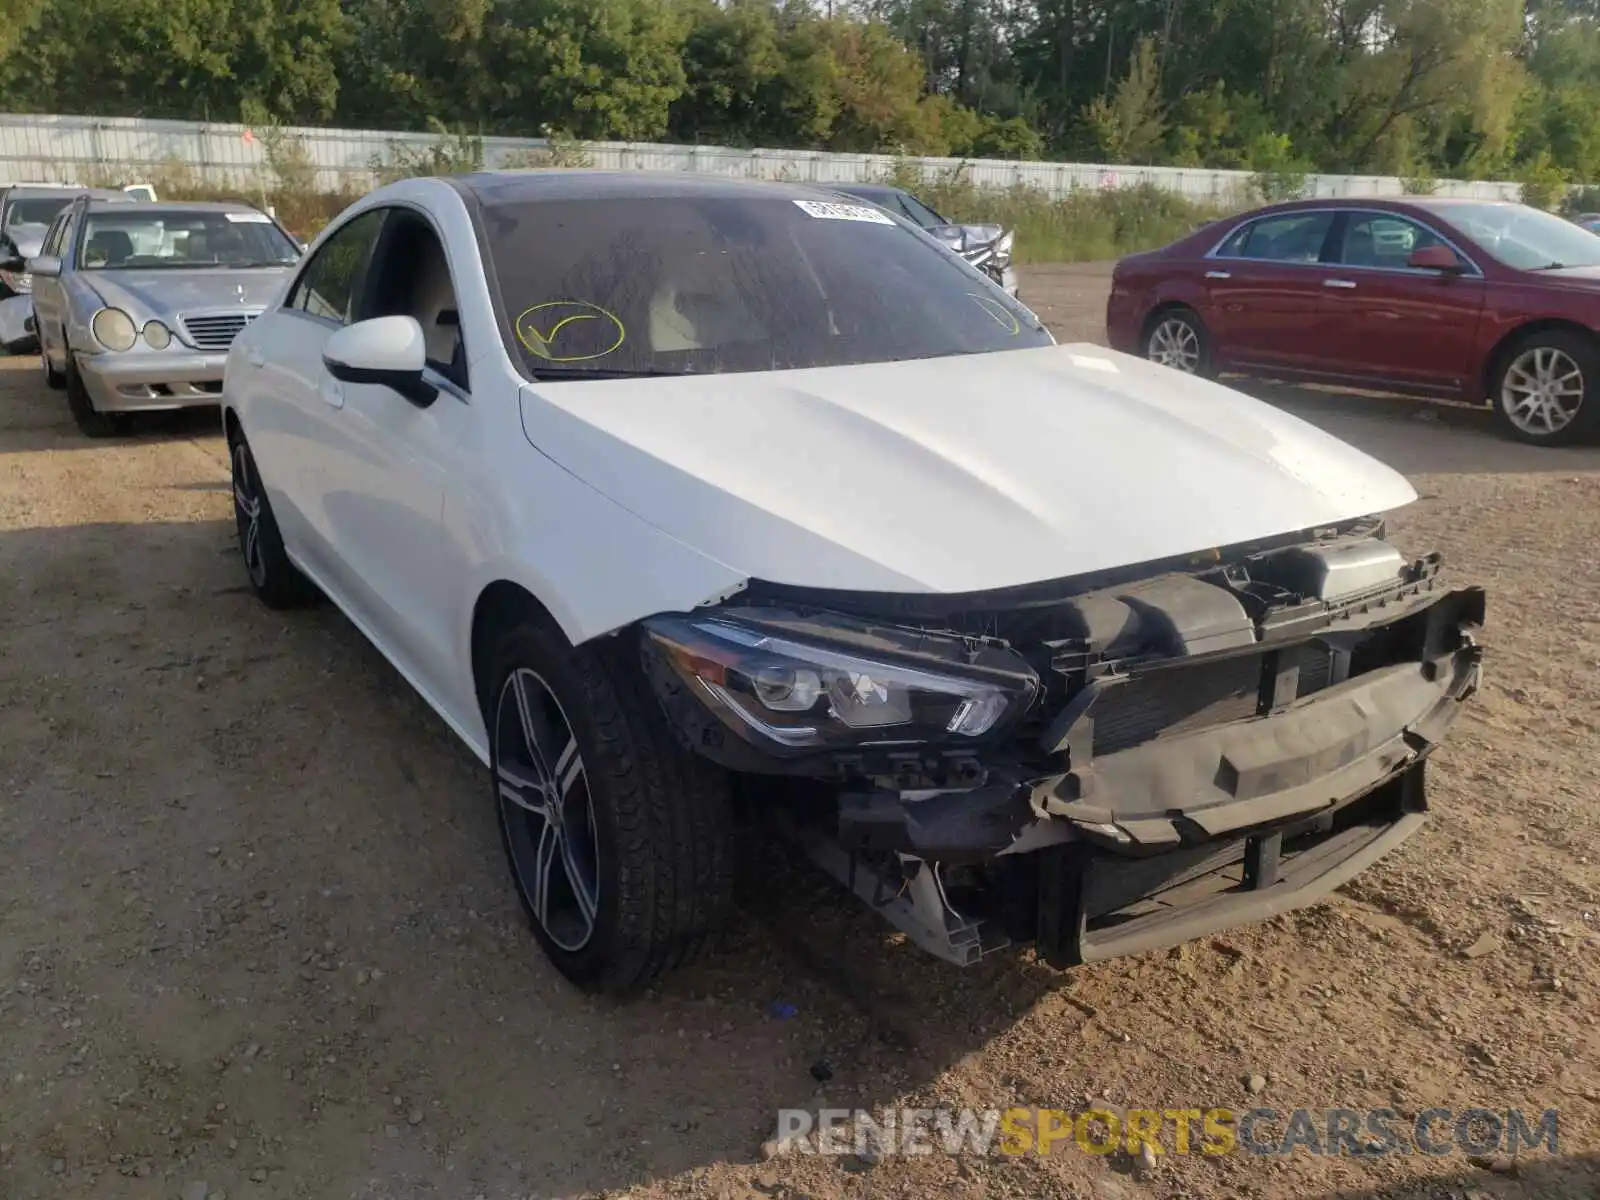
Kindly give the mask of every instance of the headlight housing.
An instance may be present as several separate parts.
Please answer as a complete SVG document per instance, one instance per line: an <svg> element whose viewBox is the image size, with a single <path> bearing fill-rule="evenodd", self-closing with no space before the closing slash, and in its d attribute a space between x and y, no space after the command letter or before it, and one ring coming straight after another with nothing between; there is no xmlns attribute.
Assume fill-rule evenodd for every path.
<svg viewBox="0 0 1600 1200"><path fill-rule="evenodd" d="M772 753L791 755L833 749L938 743L970 745L1003 728L1030 706L1038 690L1038 677L1022 657L998 644L853 622L850 618L802 617L782 612L774 619L756 610L742 609L731 613L652 618L644 624L648 644L707 708L738 735Z"/></svg>
<svg viewBox="0 0 1600 1200"><path fill-rule="evenodd" d="M156 350L163 350L170 346L172 339L172 334L169 328L163 323L157 320L149 320L143 328L142 335L147 345Z"/></svg>
<svg viewBox="0 0 1600 1200"><path fill-rule="evenodd" d="M1015 235L1013 230L1000 237L994 246L994 254L997 265L1004 267L1009 265L1011 260Z"/></svg>
<svg viewBox="0 0 1600 1200"><path fill-rule="evenodd" d="M132 349L138 340L139 329L127 313L115 308L103 308L94 315L91 324L91 330L97 341L108 350L119 352Z"/></svg>

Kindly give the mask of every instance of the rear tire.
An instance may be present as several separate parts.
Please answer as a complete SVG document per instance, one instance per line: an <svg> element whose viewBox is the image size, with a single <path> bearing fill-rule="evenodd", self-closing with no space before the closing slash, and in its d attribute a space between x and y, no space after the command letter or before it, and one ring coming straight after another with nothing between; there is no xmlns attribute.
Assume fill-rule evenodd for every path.
<svg viewBox="0 0 1600 1200"><path fill-rule="evenodd" d="M69 347L66 353L66 362L64 383L69 409L79 430L87 437L98 439L114 436L123 431L124 423L121 414L105 413L96 409L78 370Z"/></svg>
<svg viewBox="0 0 1600 1200"><path fill-rule="evenodd" d="M1160 310L1147 320L1141 341L1141 355L1147 359L1183 373L1209 379L1213 374L1210 335L1198 313L1189 308L1180 306Z"/></svg>
<svg viewBox="0 0 1600 1200"><path fill-rule="evenodd" d="M252 454L242 432L235 430L228 437L238 542L252 588L267 607L280 610L302 607L316 602L319 591L288 557Z"/></svg>
<svg viewBox="0 0 1600 1200"><path fill-rule="evenodd" d="M1560 446L1592 439L1600 429L1600 340L1571 330L1555 329L1531 333L1517 340L1501 355L1492 380L1490 397L1498 424L1511 438L1535 445Z"/></svg>
<svg viewBox="0 0 1600 1200"><path fill-rule="evenodd" d="M735 845L728 774L680 746L642 672L634 639L626 636L573 649L559 632L539 621L526 621L504 633L494 651L485 713L491 741L491 780L507 862L535 937L554 966L580 989L617 995L635 994L661 975L698 955L726 921L732 904Z"/></svg>

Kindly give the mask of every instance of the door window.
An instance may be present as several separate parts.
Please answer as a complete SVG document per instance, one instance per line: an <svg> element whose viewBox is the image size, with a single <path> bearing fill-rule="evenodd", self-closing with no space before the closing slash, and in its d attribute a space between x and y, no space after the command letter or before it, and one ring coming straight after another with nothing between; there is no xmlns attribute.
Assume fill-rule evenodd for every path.
<svg viewBox="0 0 1600 1200"><path fill-rule="evenodd" d="M1332 225L1334 213L1325 211L1294 212L1265 217L1245 225L1228 238L1217 252L1217 256L1289 263L1315 263L1320 260L1325 242Z"/></svg>
<svg viewBox="0 0 1600 1200"><path fill-rule="evenodd" d="M465 390L468 386L465 349L456 292L443 244L431 223L419 214L400 208L393 209L373 257L368 285L360 309L360 320L401 314L415 318L423 329L427 366Z"/></svg>
<svg viewBox="0 0 1600 1200"><path fill-rule="evenodd" d="M1425 247L1442 244L1440 238L1424 227L1404 217L1392 214L1354 212L1349 214L1341 241L1339 262L1344 265L1373 268L1404 269L1412 253Z"/></svg>
<svg viewBox="0 0 1600 1200"><path fill-rule="evenodd" d="M359 300L359 286L364 277L373 246L384 219L384 210L373 210L358 217L332 235L317 251L301 274L288 300L287 307L342 324L350 324Z"/></svg>

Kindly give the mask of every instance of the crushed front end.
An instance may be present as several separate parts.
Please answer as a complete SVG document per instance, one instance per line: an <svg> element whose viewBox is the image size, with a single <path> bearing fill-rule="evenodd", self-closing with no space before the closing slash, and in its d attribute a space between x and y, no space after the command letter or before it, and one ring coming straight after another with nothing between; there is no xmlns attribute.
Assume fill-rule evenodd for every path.
<svg viewBox="0 0 1600 1200"><path fill-rule="evenodd" d="M673 725L694 750L743 775L790 777L758 806L819 863L927 950L962 965L1012 943L1033 941L1047 961L1065 966L1163 947L1314 902L1398 845L1425 821L1424 762L1478 682L1484 592L1441 586L1437 556L1407 562L1371 520L1122 572L967 596L833 594L757 583L724 605L644 623L643 661Z"/></svg>

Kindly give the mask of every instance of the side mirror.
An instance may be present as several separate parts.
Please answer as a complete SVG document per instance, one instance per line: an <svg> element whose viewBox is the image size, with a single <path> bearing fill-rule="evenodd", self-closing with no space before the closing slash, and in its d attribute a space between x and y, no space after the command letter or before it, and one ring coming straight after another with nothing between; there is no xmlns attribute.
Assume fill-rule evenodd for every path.
<svg viewBox="0 0 1600 1200"><path fill-rule="evenodd" d="M328 339L323 356L325 366L335 379L354 384L377 384L390 388L418 407L428 407L437 397L438 389L421 377L426 361L426 345L423 331L418 321L412 316L387 316L362 321L339 330Z"/></svg>
<svg viewBox="0 0 1600 1200"><path fill-rule="evenodd" d="M62 264L60 258L56 256L40 256L29 260L25 264L26 270L36 277L45 277L49 278L58 277L61 273Z"/></svg>
<svg viewBox="0 0 1600 1200"><path fill-rule="evenodd" d="M1455 252L1447 246L1438 243L1414 250L1407 260L1407 266L1412 269L1439 271L1445 273L1461 273L1465 269L1463 264Z"/></svg>

